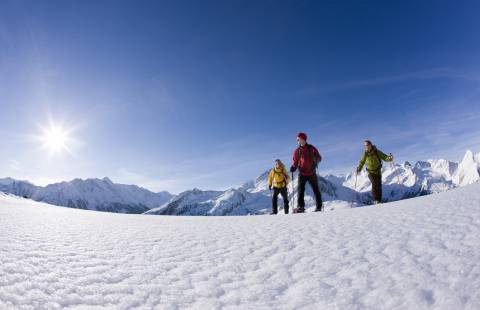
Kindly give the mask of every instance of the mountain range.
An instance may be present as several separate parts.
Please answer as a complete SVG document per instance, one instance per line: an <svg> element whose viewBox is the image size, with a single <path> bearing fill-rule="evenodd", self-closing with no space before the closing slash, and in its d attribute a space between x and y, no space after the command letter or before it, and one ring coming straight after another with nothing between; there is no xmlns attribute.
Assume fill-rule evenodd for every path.
<svg viewBox="0 0 480 310"><path fill-rule="evenodd" d="M26 181L20 181L10 178L0 179L0 191L4 192L41 202L67 207L121 213L142 213L165 203L174 196L167 192L155 193L143 188L133 185L114 184L109 178L97 179L86 179L88 180L75 179L69 182L64 182L52 184L44 187L36 186Z"/></svg>
<svg viewBox="0 0 480 310"><path fill-rule="evenodd" d="M224 191L201 190L196 188L174 195L167 192L156 193L134 185L115 184L109 178L99 179L76 180L52 184L44 187L36 186L26 181L20 181L9 178L0 179L0 191L42 202L66 207L122 213L141 213L153 215L248 215L269 213L271 208L271 193L268 189L267 178L269 169L255 179L247 182L241 186ZM383 195L386 202L441 192L474 183L480 180L480 155L467 150L461 162L456 162L442 159L423 161L419 161L412 165L408 162L392 165L386 162L382 168L383 182ZM355 207L369 204L371 200L370 185L367 174L363 172L357 176L353 173L342 175L317 175L326 210ZM307 210L314 207L313 195L308 185L305 199ZM290 184L289 188L291 204L295 205L297 183L294 179L293 197ZM282 206L281 197L278 205Z"/></svg>

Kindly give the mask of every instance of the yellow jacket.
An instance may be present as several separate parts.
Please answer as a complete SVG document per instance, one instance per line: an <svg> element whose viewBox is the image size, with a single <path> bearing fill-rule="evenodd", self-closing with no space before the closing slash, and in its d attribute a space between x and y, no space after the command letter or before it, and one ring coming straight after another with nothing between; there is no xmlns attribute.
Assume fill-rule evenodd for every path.
<svg viewBox="0 0 480 310"><path fill-rule="evenodd" d="M278 188L286 187L290 179L288 172L284 166L281 167L283 168L277 169L276 167L271 170L269 175L268 178L268 185L271 186L273 182L273 187Z"/></svg>

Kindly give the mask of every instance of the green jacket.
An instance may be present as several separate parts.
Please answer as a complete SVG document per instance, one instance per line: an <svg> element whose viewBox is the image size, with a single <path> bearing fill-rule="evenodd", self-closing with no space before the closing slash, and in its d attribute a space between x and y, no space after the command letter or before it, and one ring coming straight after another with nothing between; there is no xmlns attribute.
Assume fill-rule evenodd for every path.
<svg viewBox="0 0 480 310"><path fill-rule="evenodd" d="M381 174L382 160L388 162L393 160L392 156L387 155L382 152L375 147L377 146L373 146L370 152L365 151L360 161L357 171L360 172L366 163L366 168L367 172L375 174Z"/></svg>

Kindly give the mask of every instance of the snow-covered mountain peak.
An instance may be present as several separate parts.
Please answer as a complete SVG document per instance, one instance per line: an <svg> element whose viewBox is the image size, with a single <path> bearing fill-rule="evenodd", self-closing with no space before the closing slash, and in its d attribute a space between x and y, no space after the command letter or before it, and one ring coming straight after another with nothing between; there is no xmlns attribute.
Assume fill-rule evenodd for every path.
<svg viewBox="0 0 480 310"><path fill-rule="evenodd" d="M475 156L473 152L474 151L468 150L467 150L465 154L461 163L467 163L476 162L475 160Z"/></svg>
<svg viewBox="0 0 480 310"><path fill-rule="evenodd" d="M458 168L455 173L453 177L453 181L459 186L463 186L474 183L480 180L480 162L477 162L474 154L472 151L468 150L465 155L463 159L458 166Z"/></svg>
<svg viewBox="0 0 480 310"><path fill-rule="evenodd" d="M111 184L115 184L110 180L112 179L107 178L109 177L104 177L102 180L107 183Z"/></svg>
<svg viewBox="0 0 480 310"><path fill-rule="evenodd" d="M199 188L196 188L192 189L190 192L189 190L190 194L194 195L198 195L202 193L202 189L201 191Z"/></svg>
<svg viewBox="0 0 480 310"><path fill-rule="evenodd" d="M51 184L44 187L36 186L27 182L10 179L0 183L0 191L35 200L61 206L102 211L129 213L142 213L152 208L158 207L170 199L172 195L166 192L158 193L154 193L135 185L114 184L109 178L97 179L89 179L83 180L78 178L71 181Z"/></svg>
<svg viewBox="0 0 480 310"><path fill-rule="evenodd" d="M243 184L243 185L239 188L252 193L264 192L268 192L268 185L267 180L271 169L268 169L262 173L256 178L252 181L249 181Z"/></svg>
<svg viewBox="0 0 480 310"><path fill-rule="evenodd" d="M15 182L15 180L11 178L7 177L8 178L1 178L0 181L0 185L9 185Z"/></svg>
<svg viewBox="0 0 480 310"><path fill-rule="evenodd" d="M414 168L416 169L420 169L420 170L424 169L428 169L431 168L431 162L427 161L419 161L415 164Z"/></svg>
<svg viewBox="0 0 480 310"><path fill-rule="evenodd" d="M182 192L176 196L172 198L177 200L180 199L190 199L195 197L196 196L202 195L205 193L210 192L208 191L203 191L197 188L196 188Z"/></svg>
<svg viewBox="0 0 480 310"><path fill-rule="evenodd" d="M8 177L4 178L0 178L0 185L10 185L14 183L23 183L34 186L33 185L33 184L26 180L18 180Z"/></svg>
<svg viewBox="0 0 480 310"><path fill-rule="evenodd" d="M254 183L256 184L263 183L268 177L271 170L272 169L269 169L267 170L261 174L256 178Z"/></svg>

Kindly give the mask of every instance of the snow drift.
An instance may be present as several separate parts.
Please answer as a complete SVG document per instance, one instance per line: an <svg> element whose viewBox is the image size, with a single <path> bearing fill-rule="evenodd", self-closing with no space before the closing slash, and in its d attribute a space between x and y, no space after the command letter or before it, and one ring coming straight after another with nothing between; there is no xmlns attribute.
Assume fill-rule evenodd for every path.
<svg viewBox="0 0 480 310"><path fill-rule="evenodd" d="M443 193L380 205L332 212L277 216L229 217L170 217L115 214L56 207L24 199L0 195L0 309L393 309L480 309L480 182Z"/></svg>

